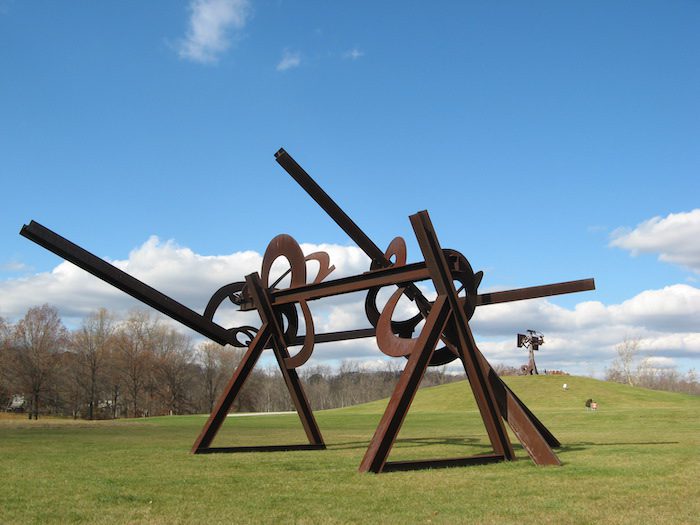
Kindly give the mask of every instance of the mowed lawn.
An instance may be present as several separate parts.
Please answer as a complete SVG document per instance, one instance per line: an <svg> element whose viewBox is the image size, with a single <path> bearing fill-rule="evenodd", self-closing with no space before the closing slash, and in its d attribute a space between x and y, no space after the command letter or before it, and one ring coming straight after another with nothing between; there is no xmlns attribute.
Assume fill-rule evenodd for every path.
<svg viewBox="0 0 700 525"><path fill-rule="evenodd" d="M564 444L558 452L563 467L536 467L518 445L518 461L492 465L383 474L358 474L357 469L387 400L343 409L317 412L317 419L329 448L324 451L190 455L189 450L207 416L181 416L107 422L0 418L0 523L537 523L670 523L700 523L700 398L641 389L576 377L541 376L506 378L507 382ZM451 457L491 451L467 384L463 382L420 390L390 459ZM214 445L234 445L305 443L304 435L296 415L229 417ZM584 410L585 399L593 398L600 404L597 413Z"/></svg>

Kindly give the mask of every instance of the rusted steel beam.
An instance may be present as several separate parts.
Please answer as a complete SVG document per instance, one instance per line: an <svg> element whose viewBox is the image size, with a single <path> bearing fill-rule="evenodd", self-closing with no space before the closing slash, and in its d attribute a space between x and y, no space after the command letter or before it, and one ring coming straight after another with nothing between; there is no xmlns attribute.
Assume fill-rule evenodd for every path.
<svg viewBox="0 0 700 525"><path fill-rule="evenodd" d="M317 450L326 448L322 436L298 376L294 369L288 369L285 362L290 357L284 341L284 336L268 297L268 290L264 289L258 273L246 276L246 282L263 324L253 340L249 345L248 350L221 395L216 406L192 447L191 452L195 454L212 453L294 450ZM234 401L239 394L268 341L270 340L272 349L291 397L309 441L309 445L279 445L244 447L209 447L224 421Z"/></svg>
<svg viewBox="0 0 700 525"><path fill-rule="evenodd" d="M20 234L79 267L140 301L214 341L222 345L231 344L231 334L223 327L209 320L189 308L112 265L56 233L36 222L32 221L22 227Z"/></svg>
<svg viewBox="0 0 700 525"><path fill-rule="evenodd" d="M490 384L479 361L478 350L472 334L464 311L459 300L445 256L426 210L410 216L411 223L427 266L431 272L431 277L439 297L444 295L448 299L452 315L453 325L458 337L457 349L461 359L495 454L504 456L506 460L516 459L502 419L502 415Z"/></svg>
<svg viewBox="0 0 700 525"><path fill-rule="evenodd" d="M262 322L270 326L271 336L273 343L273 351L288 390L305 432L310 443L319 446L324 444L322 436L313 414L310 404L306 396L300 380L294 368L288 368L286 361L290 358L284 339L284 333L275 314L269 296L269 291L263 287L260 277L257 272L246 276L246 282L254 302L260 315Z"/></svg>
<svg viewBox="0 0 700 525"><path fill-rule="evenodd" d="M399 281L416 282L429 279L429 273L425 266L425 262L418 262L399 267L376 270L349 277L280 290L272 290L271 295L271 301L274 306L298 302L302 300L310 301L343 294L366 290L371 288L391 285L395 284L399 286L404 285ZM594 290L595 286L594 279L583 279L579 280L480 294L476 296L476 305L480 306L538 298ZM241 306L241 310L246 311L253 309L251 302ZM460 302L464 303L465 299L460 297Z"/></svg>
<svg viewBox="0 0 700 525"><path fill-rule="evenodd" d="M325 450L326 446L323 444L290 444L288 445L271 445L249 446L225 447L211 447L199 450L195 453L200 454L231 453L262 452L293 451L320 450Z"/></svg>
<svg viewBox="0 0 700 525"><path fill-rule="evenodd" d="M358 275L299 287L273 291L271 295L271 302L275 306L298 302L302 300L310 301L332 296L366 290L371 288L392 285L400 286L405 282L416 282L429 279L429 273L423 262L419 262L403 266L387 268L368 272Z"/></svg>
<svg viewBox="0 0 700 525"><path fill-rule="evenodd" d="M380 266L389 266L389 262L384 258L384 253L335 202L315 181L282 147L275 154L275 159L285 170L340 227L372 260L378 262Z"/></svg>
<svg viewBox="0 0 700 525"><path fill-rule="evenodd" d="M501 455L493 454L484 454L467 457L439 459L415 460L386 462L382 470L383 473L399 471L407 471L423 469L449 468L454 467L480 465L502 462L505 458Z"/></svg>
<svg viewBox="0 0 700 525"><path fill-rule="evenodd" d="M476 299L477 306L481 306L506 302L539 298L549 296L594 290L595 286L594 279L579 280L496 292L478 295ZM374 337L376 333L375 328L361 329L320 334L315 334L315 343L332 342L351 339ZM303 344L304 340L303 336L297 336L294 341L286 341L290 346ZM300 297L305 297L305 291L298 287L297 292ZM460 302L464 305L465 299L460 297ZM276 292L272 291L273 301Z"/></svg>
<svg viewBox="0 0 700 525"><path fill-rule="evenodd" d="M359 468L359 472L371 472L378 473L382 471L395 440L422 379L431 357L450 314L449 306L445 297L438 297L432 310L427 319L419 337L416 341L415 346L399 379L383 415L367 449Z"/></svg>
<svg viewBox="0 0 700 525"><path fill-rule="evenodd" d="M265 322L249 345L247 350L222 393L203 428L192 446L191 453L196 454L205 452L210 446L213 440L227 416L233 403L240 392L258 360L267 342L272 335L268 325Z"/></svg>
<svg viewBox="0 0 700 525"><path fill-rule="evenodd" d="M490 385L498 404L503 417L535 464L542 466L558 466L562 464L550 446L559 446L558 441L540 421L530 412L522 402L497 375L483 355L479 351L478 356L482 369L487 376Z"/></svg>
<svg viewBox="0 0 700 525"><path fill-rule="evenodd" d="M331 218L370 258L376 267L383 268L391 265L385 254L364 232L291 156L291 155L282 148L274 156L280 165L319 205ZM427 300L414 283L405 283L405 293L408 298L416 301L419 308L427 315L427 311L430 307Z"/></svg>
<svg viewBox="0 0 700 525"><path fill-rule="evenodd" d="M543 436L548 445L556 447L560 443L500 378L493 370L480 351L476 348L479 358L485 365L485 372L502 409L502 413L511 427L521 428L531 426ZM288 162L280 162L287 171L313 198L314 188L321 193L333 204L329 207L315 199L321 206L371 258L376 259L381 263L383 255L373 242L362 232L356 236L343 227L342 221L335 220L336 214L348 217L313 180L283 149L278 152L279 160L286 159ZM476 305L494 304L512 300L521 300L579 291L591 290L595 288L593 279L582 280L528 288L480 295L476 297ZM420 301L422 294L416 289L420 309L424 312L429 311L430 307L426 300ZM371 329L364 333L370 335ZM508 413L509 406L518 408L512 408ZM522 418L523 413L527 418ZM532 457L537 462L538 458ZM366 238L369 242L362 240Z"/></svg>
<svg viewBox="0 0 700 525"><path fill-rule="evenodd" d="M375 328L365 328L362 329L315 334L314 343L325 343L373 337L377 334ZM296 346L304 344L304 335L295 337L293 341L287 341L288 346Z"/></svg>
<svg viewBox="0 0 700 525"><path fill-rule="evenodd" d="M503 291L479 294L476 300L477 306L524 300L564 294L595 290L595 283L593 278L585 279L523 288Z"/></svg>
<svg viewBox="0 0 700 525"><path fill-rule="evenodd" d="M561 443L549 430L529 409L500 377L492 369L489 377L500 404L501 402L499 396L501 389L504 395L503 399L506 407L505 403L514 403L519 406L532 424L542 436L548 445L553 448L560 447ZM482 356L483 362L490 367L487 360ZM509 415L506 409L502 410L508 419ZM510 425L510 419L507 420Z"/></svg>

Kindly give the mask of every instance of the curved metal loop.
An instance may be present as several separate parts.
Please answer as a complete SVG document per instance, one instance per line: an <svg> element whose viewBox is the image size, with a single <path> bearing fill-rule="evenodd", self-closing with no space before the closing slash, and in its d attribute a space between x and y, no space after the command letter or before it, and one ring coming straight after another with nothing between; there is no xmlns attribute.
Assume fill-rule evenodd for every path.
<svg viewBox="0 0 700 525"><path fill-rule="evenodd" d="M411 337L417 325L423 320L424 316L420 313L410 319L402 321L390 321L403 289L394 293L380 315L376 302L379 288L369 289L365 302L365 310L368 320L376 328L378 345L382 342L380 348L385 354L395 356L407 356L412 348L412 341ZM468 319L472 317L476 307L477 289L483 276L483 272L474 273L470 263L465 256L456 250L447 249L443 251L448 262L453 280L461 284L460 289L466 293L463 307ZM441 338L445 346L435 349L428 366L440 366L448 363L459 357L455 344L449 337L454 332L450 328L451 321ZM395 238L390 244L385 254L385 259L391 259L394 255L397 259L392 265L405 264L406 260L406 253L405 242L400 238ZM379 269L379 264L373 264L371 269ZM380 331L379 323L383 315L382 328ZM391 326L388 332L386 326ZM408 341L403 344L402 340Z"/></svg>
<svg viewBox="0 0 700 525"><path fill-rule="evenodd" d="M470 263L466 257L458 251L451 249L444 249L443 252L449 265L453 281L457 281L461 285L459 289L465 291L465 299L463 305L464 312L469 320L473 316L476 306L477 289L483 277L483 272L474 273ZM448 324L442 339L444 346L435 350L430 362L430 366L440 366L448 363L459 357L456 346L456 342L449 337L454 335L454 330L451 326L451 320Z"/></svg>
<svg viewBox="0 0 700 525"><path fill-rule="evenodd" d="M398 302L404 294L405 287L400 287L393 293L380 315L376 327L376 339L379 349L385 354L392 357L408 356L414 350L417 339L409 338L394 335L391 318L394 312ZM413 333L414 326L410 333Z"/></svg>
<svg viewBox="0 0 700 525"><path fill-rule="evenodd" d="M385 253L385 257L391 264L391 266L396 267L404 266L406 264L407 256L407 250L405 241L401 236L396 236L389 244ZM393 262L390 259L395 258Z"/></svg>
<svg viewBox="0 0 700 525"><path fill-rule="evenodd" d="M223 286L214 293L210 299L205 309L203 316L211 321L216 311L223 301L228 298L232 303L236 304L245 286L245 282L235 282Z"/></svg>
<svg viewBox="0 0 700 525"><path fill-rule="evenodd" d="M213 317L220 306L227 298L234 304L240 304L240 297L244 294L245 282L235 282L223 286L216 291L210 299L205 309L203 317L213 322ZM228 330L233 336L231 345L240 348L247 347L249 342L253 339L258 330L257 328L250 326L243 326L239 327L233 327ZM238 336L242 333L247 339L247 341L241 341Z"/></svg>
<svg viewBox="0 0 700 525"><path fill-rule="evenodd" d="M233 335L234 342L230 343L233 346L242 348L247 347L254 338L257 333L259 329L251 326L247 326L236 327L227 330ZM239 338L239 334L243 334L247 339L242 341Z"/></svg>
<svg viewBox="0 0 700 525"><path fill-rule="evenodd" d="M273 263L278 257L282 257L286 258L290 265L291 276L290 287L303 286L306 282L306 271L305 258L299 244L290 236L286 234L280 234L273 238L268 245L263 257L261 276L262 283L265 288L270 288L269 277L271 268Z"/></svg>
<svg viewBox="0 0 700 525"><path fill-rule="evenodd" d="M397 356L407 356L406 352L413 345L411 337L416 327L425 318L420 312L410 319L399 321L391 321L391 313L385 323L390 323L391 334L398 334L398 337L388 337L385 332L382 336L384 340L383 345L391 352L395 351ZM390 243L385 253L385 258L390 261L394 258L392 266L401 266L406 264L407 256L406 244L403 238L396 236ZM365 310L367 318L377 331L377 341L379 345L379 321L384 312L380 313L376 304L376 299L380 288L371 288L367 294L365 302ZM451 348L447 341L445 346L435 349L432 357L429 366L438 366L449 363L458 357L457 351ZM370 270L380 269L379 263L373 262ZM393 341L397 339L409 341L405 344ZM398 297L391 310L392 314L398 300ZM395 292L390 301L399 293ZM384 311L390 306L388 301ZM389 354L380 347L383 353Z"/></svg>
<svg viewBox="0 0 700 525"><path fill-rule="evenodd" d="M313 279L313 284L317 284L321 282L333 272L336 268L335 266L330 264L330 258L327 252L318 251L320 252L314 252L310 254L305 257L305 261L316 260L319 264L319 269L317 274L314 280Z"/></svg>
<svg viewBox="0 0 700 525"><path fill-rule="evenodd" d="M401 237L395 237L390 243L384 255L386 260L390 261L392 267L398 267L406 265L407 253L405 240ZM365 302L365 310L367 318L372 325L376 328L380 317L380 313L376 303L377 296L381 288L375 287L368 290ZM393 334L412 333L418 323L424 318L419 312L413 317L407 320L390 322ZM378 262L373 261L369 270L375 270L381 267ZM395 260L391 263L392 257Z"/></svg>
<svg viewBox="0 0 700 525"><path fill-rule="evenodd" d="M299 304L303 314L305 323L305 331L304 342L301 349L296 354L285 359L285 365L289 368L296 368L304 364L310 358L314 348L315 333L313 319L310 310L306 301L301 301Z"/></svg>
<svg viewBox="0 0 700 525"><path fill-rule="evenodd" d="M443 252L448 262L453 280L459 282L461 286L460 290L465 291L465 299L463 308L468 320L472 317L476 307L477 289L483 277L483 272L481 271L475 273L467 258L461 253L456 250L450 249L444 249Z"/></svg>
<svg viewBox="0 0 700 525"><path fill-rule="evenodd" d="M267 248L263 257L261 279L264 287L269 288L269 279L271 267L277 258L284 257L290 264L290 288L305 285L307 276L306 267L306 259L313 259L319 261L320 267L314 282L325 277L333 271L334 267L329 266L329 256L323 252L317 252L305 258L297 241L287 234L280 234L272 239ZM298 303L304 317L306 331L302 348L293 356L285 358L285 366L290 369L303 365L310 357L314 348L315 333L313 319L307 301L303 300ZM275 308L279 323L283 322L281 316L287 317L288 326L285 332L285 339L288 344L296 338L298 327L298 315L294 304L290 304L289 307Z"/></svg>

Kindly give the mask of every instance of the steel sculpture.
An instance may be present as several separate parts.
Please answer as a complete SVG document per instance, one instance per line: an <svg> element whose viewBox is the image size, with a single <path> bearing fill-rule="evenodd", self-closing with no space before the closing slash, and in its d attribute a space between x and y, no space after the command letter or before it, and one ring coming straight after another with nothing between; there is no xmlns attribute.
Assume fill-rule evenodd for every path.
<svg viewBox="0 0 700 525"><path fill-rule="evenodd" d="M527 330L527 334L517 334L517 347L519 348L524 347L529 349L529 359L528 364L521 367L521 371L523 375L538 375L538 372L535 361L534 352L539 350L539 346L544 345L544 338L542 333L532 330Z"/></svg>
<svg viewBox="0 0 700 525"><path fill-rule="evenodd" d="M218 343L247 349L194 445L191 453L325 449L325 444L296 371L311 357L315 344L375 336L379 349L388 356L407 358L405 366L359 468L360 472L380 472L477 464L516 459L504 423L508 424L534 462L539 465L561 465L552 448L561 444L497 375L477 346L468 323L478 306L591 290L595 288L593 279L589 279L482 294L477 292L484 273L474 272L468 260L458 251L442 248L426 210L409 217L424 260L407 264L405 240L397 236L383 252L283 148L275 154L276 160L372 260L368 273L327 281L334 268L325 252L304 255L296 241L286 234L273 238L264 254L261 272L247 275L244 281L227 284L214 293L202 315L145 284L32 220L19 233L175 320ZM461 458L389 462L388 457L427 366L444 364L457 359L462 363L493 449L493 453ZM273 352L308 439L308 444L241 447L212 447L212 442L239 392L265 348ZM327 297L366 290L365 311L371 328L316 334L309 303ZM225 328L212 320L218 308L228 300L243 311L257 310L262 325ZM405 321L391 320L402 295L414 301L420 313ZM270 283L271 264L281 256L289 261L289 287L278 288L285 275ZM422 281L432 281L438 297L429 302L415 284ZM381 310L376 302L380 288L394 285L397 289ZM312 280L307 277L307 261L316 260L319 268ZM299 311L304 318L305 334L299 335ZM419 322L425 324L414 338ZM289 347L301 347L292 355Z"/></svg>

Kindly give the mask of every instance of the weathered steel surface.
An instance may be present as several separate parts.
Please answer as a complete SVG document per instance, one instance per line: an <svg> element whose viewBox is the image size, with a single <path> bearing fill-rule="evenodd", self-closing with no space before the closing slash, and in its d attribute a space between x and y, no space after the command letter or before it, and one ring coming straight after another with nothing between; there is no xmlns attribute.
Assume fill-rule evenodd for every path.
<svg viewBox="0 0 700 525"><path fill-rule="evenodd" d="M499 409L491 387L482 368L479 364L476 344L468 324L468 319L460 303L446 259L426 211L411 216L411 222L424 258L431 269L431 276L439 297L443 296L448 298L452 315L453 326L458 338L457 350L461 359L493 448L496 455L502 455L506 459L514 459L514 453L503 422L503 417Z"/></svg>
<svg viewBox="0 0 700 525"><path fill-rule="evenodd" d="M377 473L381 472L414 397L442 331L447 321L450 311L445 297L439 297L435 306L429 314L421 334L414 344L415 349L411 352L405 368L396 385L383 416L367 449L359 468L361 472L371 471Z"/></svg>
<svg viewBox="0 0 700 525"><path fill-rule="evenodd" d="M155 289L147 285L38 223L32 220L28 225L22 227L20 234L69 261L115 287L214 341L222 345L231 343L231 337L227 329L205 318L201 315Z"/></svg>
<svg viewBox="0 0 700 525"><path fill-rule="evenodd" d="M477 293L484 273L474 272L466 257L457 251L441 247L427 212L420 212L409 218L425 261L408 264L404 239L397 236L383 252L286 151L278 150L276 160L372 260L368 273L332 280L327 279L334 269L326 252L304 255L296 241L286 234L274 237L264 255L261 276L252 273L242 281L226 284L213 294L201 315L33 221L19 233L215 342L248 348L192 448L193 453L239 452L322 449L326 447L296 370L310 358L316 344L376 336L379 349L387 355L406 358L406 365L360 465L360 471L377 472L478 464L514 459L514 452L503 422L507 423L537 465L560 465L552 449L561 444L498 376L476 345L469 323L475 309L479 306L595 289L593 278L484 294ZM471 457L393 462L387 459L427 367L456 360L462 362L494 453ZM272 350L309 442L302 444L238 447L215 447L211 446L232 405L265 348ZM309 302L333 296L366 290L365 310L370 327L316 334ZM226 328L212 321L219 307L228 300L243 311L257 310L262 325ZM392 320L398 302L403 295L415 303L419 313L406 320ZM421 281L432 281L438 298L431 303L415 284ZM272 264L281 257L288 261L289 269L271 283ZM390 299L380 310L376 302L378 291L385 286L397 287ZM319 265L315 276L306 275L309 260ZM306 332L299 335L300 311ZM413 334L423 320L424 325L419 334ZM301 347L291 356L289 347ZM287 276L289 285L279 287Z"/></svg>

